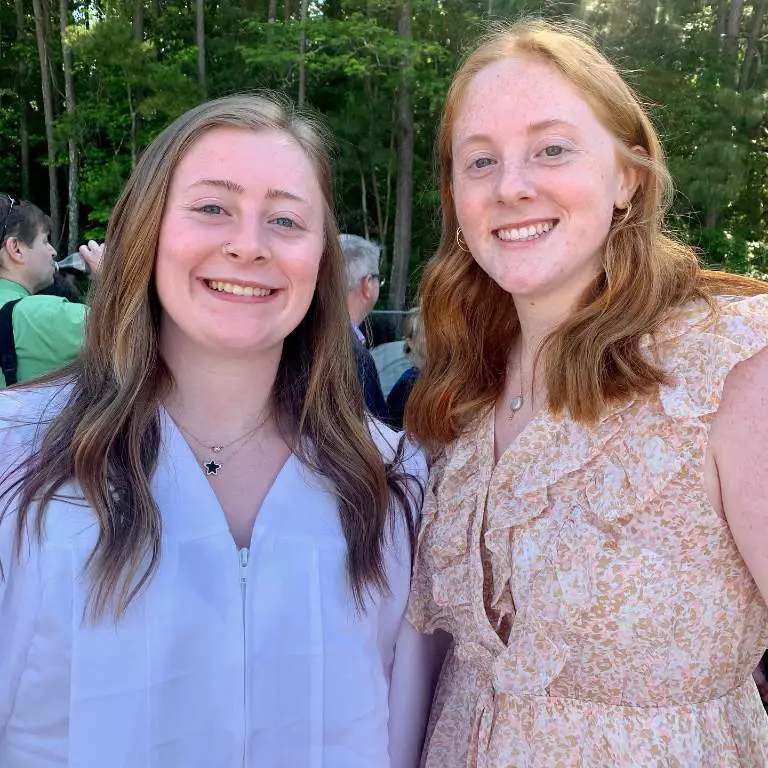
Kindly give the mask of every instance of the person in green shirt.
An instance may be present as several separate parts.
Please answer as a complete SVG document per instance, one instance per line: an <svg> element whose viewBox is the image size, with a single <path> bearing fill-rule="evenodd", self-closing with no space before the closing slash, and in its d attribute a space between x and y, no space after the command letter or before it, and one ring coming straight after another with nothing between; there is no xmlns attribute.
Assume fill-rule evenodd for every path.
<svg viewBox="0 0 768 768"><path fill-rule="evenodd" d="M52 284L56 269L55 262L56 250L50 242L51 221L43 211L28 201L19 200L8 195L0 195L0 307L13 300L21 299L13 308L13 334L17 358L17 381L21 382L30 380L57 369L72 361L79 355L83 340L84 324L87 311L85 305L72 303L61 297L34 294ZM90 275L97 275L101 266L102 246L92 241L86 246L81 246L80 252L90 268ZM4 386L6 382L0 371L0 383Z"/></svg>

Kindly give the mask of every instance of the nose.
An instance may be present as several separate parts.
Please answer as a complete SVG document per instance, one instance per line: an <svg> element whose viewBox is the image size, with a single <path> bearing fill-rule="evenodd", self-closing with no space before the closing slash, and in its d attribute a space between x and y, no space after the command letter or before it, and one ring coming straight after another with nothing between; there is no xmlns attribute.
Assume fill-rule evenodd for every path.
<svg viewBox="0 0 768 768"><path fill-rule="evenodd" d="M496 187L495 191L498 202L509 203L524 199L529 199L536 196L535 186L531 177L530 170L525 163L514 160L508 160L503 163L501 170L496 177Z"/></svg>
<svg viewBox="0 0 768 768"><path fill-rule="evenodd" d="M240 229L232 240L225 242L222 249L225 256L234 261L245 263L268 259L271 255L266 237L259 225L255 226L245 227Z"/></svg>

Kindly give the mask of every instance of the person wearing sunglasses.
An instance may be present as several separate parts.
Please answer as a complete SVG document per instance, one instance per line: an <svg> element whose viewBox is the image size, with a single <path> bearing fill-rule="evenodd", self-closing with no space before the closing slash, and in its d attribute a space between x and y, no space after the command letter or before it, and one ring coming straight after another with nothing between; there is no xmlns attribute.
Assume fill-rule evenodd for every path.
<svg viewBox="0 0 768 768"><path fill-rule="evenodd" d="M4 386L33 379L60 368L73 360L79 355L82 344L86 307L57 296L34 294L49 287L54 282L56 250L50 241L51 219L35 204L6 195L0 195L0 359ZM88 245L81 246L80 253L89 265L91 276L100 272L102 246L91 240Z"/></svg>

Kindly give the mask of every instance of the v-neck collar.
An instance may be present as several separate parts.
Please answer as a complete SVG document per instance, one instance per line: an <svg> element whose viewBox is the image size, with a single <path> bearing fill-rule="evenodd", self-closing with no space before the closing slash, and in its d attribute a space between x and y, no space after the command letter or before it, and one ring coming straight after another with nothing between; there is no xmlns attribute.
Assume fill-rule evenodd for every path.
<svg viewBox="0 0 768 768"><path fill-rule="evenodd" d="M163 511L164 536L186 539L225 533L231 537L229 526L223 509L191 448L166 410L161 406L159 410L161 430L161 441L157 468L153 481L156 500ZM292 452L283 464L266 494L255 519L250 541L251 546L257 533L270 524L270 510L275 506L274 501L285 483L299 480L296 456ZM238 547L232 537L233 548Z"/></svg>

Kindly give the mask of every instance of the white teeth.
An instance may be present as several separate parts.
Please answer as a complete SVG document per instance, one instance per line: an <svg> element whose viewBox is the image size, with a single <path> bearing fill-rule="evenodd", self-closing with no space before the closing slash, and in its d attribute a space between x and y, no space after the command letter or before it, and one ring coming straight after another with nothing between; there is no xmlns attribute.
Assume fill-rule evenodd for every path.
<svg viewBox="0 0 768 768"><path fill-rule="evenodd" d="M539 222L535 225L524 226L526 227L499 229L496 236L503 241L514 241L535 239L552 230L555 225L555 221L548 221L544 222Z"/></svg>
<svg viewBox="0 0 768 768"><path fill-rule="evenodd" d="M272 293L271 289L249 286L245 286L238 284L234 284L226 282L208 280L206 282L209 288L221 292L234 295L250 297L264 297L268 296Z"/></svg>

